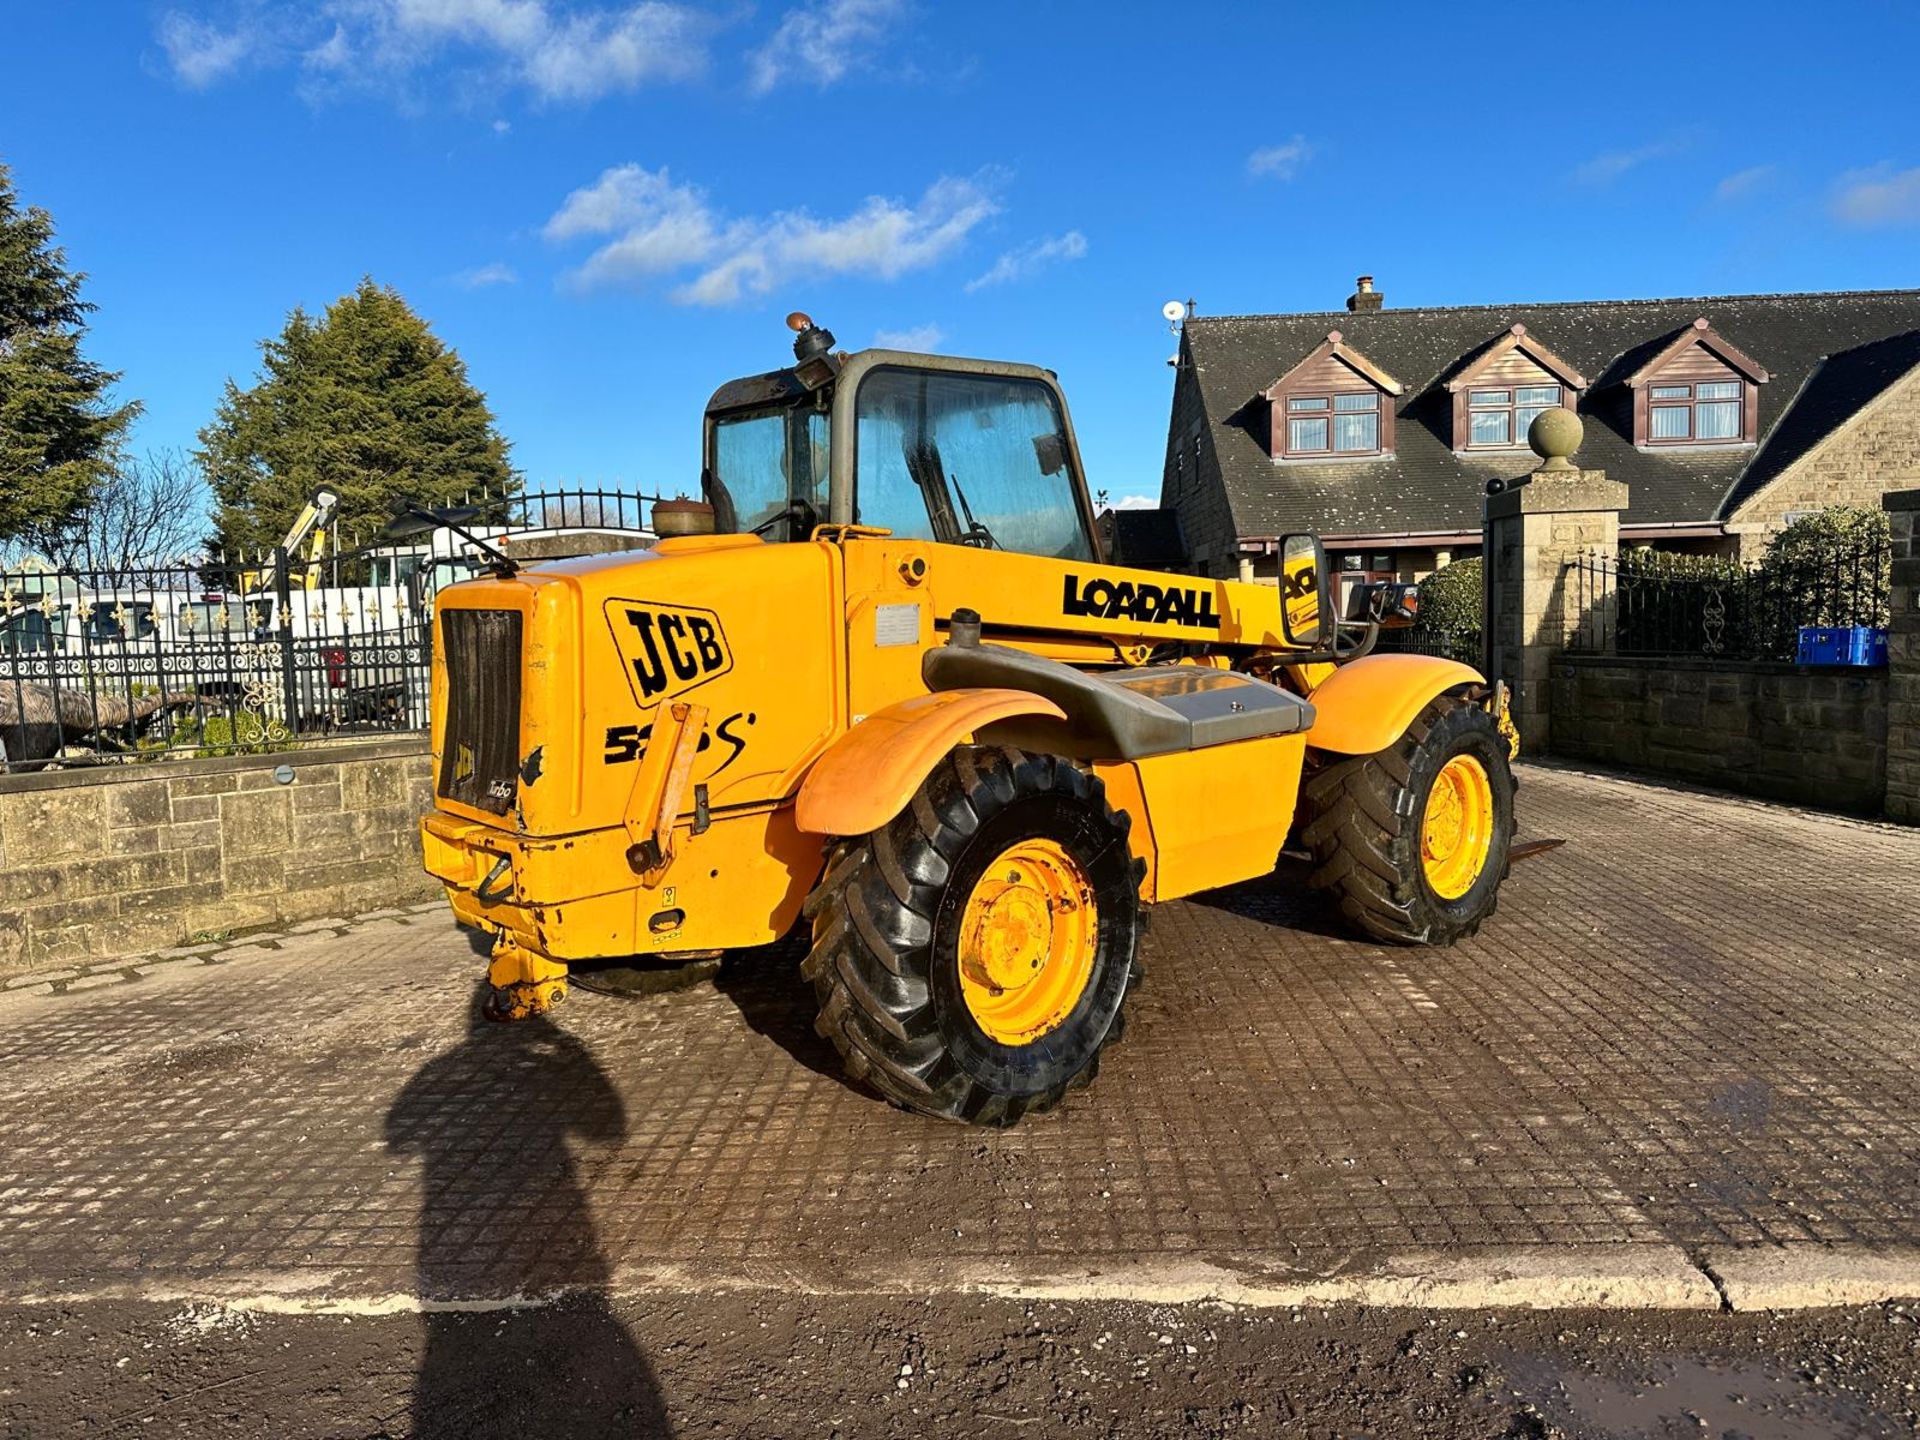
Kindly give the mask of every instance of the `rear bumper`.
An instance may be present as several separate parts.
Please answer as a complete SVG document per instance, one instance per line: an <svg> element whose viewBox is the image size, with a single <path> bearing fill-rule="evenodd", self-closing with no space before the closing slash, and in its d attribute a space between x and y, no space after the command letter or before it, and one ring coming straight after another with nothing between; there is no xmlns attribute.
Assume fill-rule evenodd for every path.
<svg viewBox="0 0 1920 1440"><path fill-rule="evenodd" d="M453 911L461 923L496 933L509 932L524 948L558 959L637 953L632 943L636 906L631 870L625 864L623 830L552 839L524 837L436 810L423 817L421 826L424 868L446 886Z"/></svg>
<svg viewBox="0 0 1920 1440"><path fill-rule="evenodd" d="M673 861L653 885L643 884L626 857L630 838L623 827L559 837L528 837L436 810L422 818L424 868L445 885L456 917L464 923L493 933L508 932L523 947L550 958L568 960L755 946L777 940L791 927L822 866L822 840L796 831L791 805L719 818L697 837L685 824L676 827Z"/></svg>

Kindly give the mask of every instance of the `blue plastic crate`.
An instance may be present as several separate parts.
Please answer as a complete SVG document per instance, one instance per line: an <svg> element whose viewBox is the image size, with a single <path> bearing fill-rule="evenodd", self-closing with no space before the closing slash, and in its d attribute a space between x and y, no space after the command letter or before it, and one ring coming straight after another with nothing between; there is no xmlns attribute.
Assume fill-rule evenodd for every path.
<svg viewBox="0 0 1920 1440"><path fill-rule="evenodd" d="M1809 627L1799 629L1797 661L1802 664L1840 666L1881 667L1888 665L1887 630L1883 627Z"/></svg>

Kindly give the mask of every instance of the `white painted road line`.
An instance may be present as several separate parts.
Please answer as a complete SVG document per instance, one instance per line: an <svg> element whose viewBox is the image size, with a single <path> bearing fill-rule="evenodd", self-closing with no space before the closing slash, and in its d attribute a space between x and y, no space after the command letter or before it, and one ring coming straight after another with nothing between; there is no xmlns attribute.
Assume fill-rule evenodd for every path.
<svg viewBox="0 0 1920 1440"><path fill-rule="evenodd" d="M1112 1301L1257 1309L1350 1305L1406 1309L1779 1310L1849 1306L1920 1297L1920 1252L1813 1246L1719 1249L1691 1260L1679 1247L1653 1244L1597 1244L1409 1252L1355 1260L1328 1274L1302 1268L1289 1257L1250 1255L1201 1260L1086 1262L1046 1269L969 1261L870 1268L727 1267L656 1265L617 1267L609 1290L614 1296L751 1293L819 1296L980 1295L1063 1302ZM104 1302L211 1303L264 1313L372 1315L530 1308L551 1303L577 1286L542 1294L426 1300L410 1293L372 1290L309 1272L283 1275L241 1274L174 1280L158 1277L98 1288L0 1293L0 1307Z"/></svg>

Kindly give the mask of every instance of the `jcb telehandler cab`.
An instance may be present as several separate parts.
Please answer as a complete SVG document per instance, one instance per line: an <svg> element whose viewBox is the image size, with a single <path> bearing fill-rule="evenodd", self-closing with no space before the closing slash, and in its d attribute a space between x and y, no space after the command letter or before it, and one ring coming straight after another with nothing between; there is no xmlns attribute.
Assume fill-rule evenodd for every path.
<svg viewBox="0 0 1920 1440"><path fill-rule="evenodd" d="M1007 1124L1091 1081L1138 978L1142 906L1268 873L1293 831L1350 923L1378 940L1445 945L1472 932L1494 908L1514 826L1510 739L1501 694L1465 664L1409 654L1350 656L1317 538L1287 537L1277 586L1127 570L1106 563L1065 402L1052 373L1035 367L878 350L838 355L828 333L794 316L796 365L722 386L706 412L703 490L712 532L675 535L648 551L512 569L450 587L437 598L433 709L436 809L423 821L426 867L446 884L457 917L494 935L493 1013L517 1019L562 998L568 961L639 954L679 958L774 941L805 917L819 1026L855 1075L898 1104L937 1116Z"/></svg>

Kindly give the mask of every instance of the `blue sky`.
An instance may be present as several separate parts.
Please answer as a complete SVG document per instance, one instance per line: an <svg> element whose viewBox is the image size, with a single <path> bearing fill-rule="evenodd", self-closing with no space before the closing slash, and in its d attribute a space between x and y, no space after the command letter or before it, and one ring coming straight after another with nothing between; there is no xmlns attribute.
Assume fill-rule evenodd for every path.
<svg viewBox="0 0 1920 1440"><path fill-rule="evenodd" d="M339 0L179 0L172 4L12 0L0 38L0 151L25 199L49 208L98 308L92 350L147 407L135 443L190 446L229 376L251 377L258 344L296 303L318 309L366 274L398 287L467 360L532 483L599 482L668 493L697 488L698 413L715 383L786 360L785 312L806 308L852 349L883 339L1052 365L1066 384L1093 485L1118 497L1157 493L1174 347L1159 306L1192 295L1203 314L1338 308L1364 271L1395 305L1920 285L1920 6L1893 3L1696 6L1318 5L933 4L931 0Z"/></svg>

